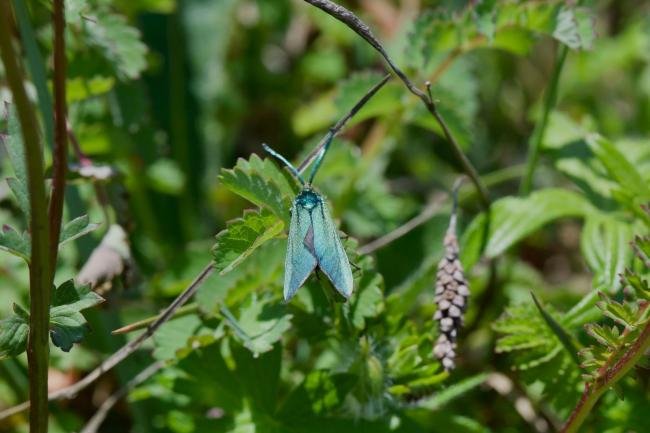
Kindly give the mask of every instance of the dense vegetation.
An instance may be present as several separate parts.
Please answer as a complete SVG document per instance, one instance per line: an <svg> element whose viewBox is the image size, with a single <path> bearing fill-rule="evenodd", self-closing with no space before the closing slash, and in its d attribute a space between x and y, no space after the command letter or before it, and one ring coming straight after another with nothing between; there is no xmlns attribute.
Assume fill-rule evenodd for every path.
<svg viewBox="0 0 650 433"><path fill-rule="evenodd" d="M0 381L0 432L257 432L632 432L649 432L650 262L650 3L629 1L363 0L341 2L345 9L327 0L0 0ZM263 152L266 142L301 168L311 160L328 132L335 137L314 182L337 223L354 274L354 294L344 301L323 274L311 276L289 303L282 298L290 209L300 186L288 171Z"/></svg>

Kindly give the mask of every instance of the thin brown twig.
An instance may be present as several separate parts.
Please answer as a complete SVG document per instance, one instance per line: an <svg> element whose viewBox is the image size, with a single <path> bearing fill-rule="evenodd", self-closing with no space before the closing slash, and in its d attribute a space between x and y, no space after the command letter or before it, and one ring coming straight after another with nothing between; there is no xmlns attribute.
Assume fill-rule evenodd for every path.
<svg viewBox="0 0 650 433"><path fill-rule="evenodd" d="M448 197L448 193L437 193L432 199L422 210L419 214L394 230L378 238L359 248L359 254L370 254L384 247L407 234L429 220L439 212Z"/></svg>
<svg viewBox="0 0 650 433"><path fill-rule="evenodd" d="M410 92L419 98L436 120L441 128L446 139L449 143L455 156L462 166L464 171L476 187L482 204L485 209L489 208L490 202L488 191L482 183L475 168L466 156L453 136L430 94L426 93L419 89L393 61L377 38L372 33L369 27L353 13L344 7L329 0L303 0L320 9L346 25L360 36L374 48L384 59L390 68L401 80Z"/></svg>
<svg viewBox="0 0 650 433"><path fill-rule="evenodd" d="M146 331L133 340L129 342L108 358L81 380L70 386L51 393L47 396L49 401L74 398L79 392L89 386L105 373L110 370L134 352L148 339L165 323L174 315L175 311L188 301L213 272L214 268L211 261L189 285L161 314L146 330ZM29 402L28 401L0 412L0 420L29 408L30 406Z"/></svg>
<svg viewBox="0 0 650 433"><path fill-rule="evenodd" d="M299 166L297 170L300 174L310 165L326 144L330 140L337 135L349 120L386 84L391 77L391 74L386 74L381 81L376 84L364 94L362 98L353 106L351 110L342 117L336 123L320 141Z"/></svg>
<svg viewBox="0 0 650 433"><path fill-rule="evenodd" d="M84 426L80 433L96 433L110 411L118 401L127 395L132 390L148 379L160 370L166 364L162 361L157 361L152 364L143 370L132 379L105 400L96 412Z"/></svg>
<svg viewBox="0 0 650 433"><path fill-rule="evenodd" d="M29 396L34 408L30 413L30 432L35 433L47 432L48 424L48 412L47 395L49 352L49 313L51 285L49 255L49 230L47 216L47 202L45 187L43 154L39 132L39 124L35 115L35 111L27 95L24 85L24 72L19 61L20 55L15 52L12 41L12 9L9 1L4 0L0 8L0 54L4 67L6 78L12 93L21 128L26 162L28 190L31 213L30 223L31 239L31 255L29 264L30 286L30 305L29 332L27 352L29 369Z"/></svg>

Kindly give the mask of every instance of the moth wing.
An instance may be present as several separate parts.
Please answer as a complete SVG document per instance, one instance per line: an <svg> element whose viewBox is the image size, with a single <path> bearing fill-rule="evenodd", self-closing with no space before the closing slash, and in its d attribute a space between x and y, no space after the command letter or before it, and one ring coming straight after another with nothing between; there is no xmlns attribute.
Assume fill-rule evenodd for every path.
<svg viewBox="0 0 650 433"><path fill-rule="evenodd" d="M309 211L301 206L294 202L292 210L288 238L287 251L285 261L284 296L285 301L290 300L314 270L317 264L316 259L312 253L305 244L305 239L307 235L311 230L312 224Z"/></svg>
<svg viewBox="0 0 650 433"><path fill-rule="evenodd" d="M353 278L350 263L341 241L336 227L329 213L326 203L321 199L321 203L313 209L311 214L312 218L313 236L314 248L319 267L332 283L338 292L346 298L351 296L353 288Z"/></svg>

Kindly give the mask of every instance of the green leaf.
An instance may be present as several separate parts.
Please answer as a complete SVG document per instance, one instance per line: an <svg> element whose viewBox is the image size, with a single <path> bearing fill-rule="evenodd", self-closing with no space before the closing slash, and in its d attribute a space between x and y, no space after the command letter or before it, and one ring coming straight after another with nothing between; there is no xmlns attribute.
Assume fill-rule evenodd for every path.
<svg viewBox="0 0 650 433"><path fill-rule="evenodd" d="M59 243L59 247L60 247L71 241L87 234L93 231L99 227L99 224L91 223L90 224L88 215L84 215L74 219L63 226L60 234Z"/></svg>
<svg viewBox="0 0 650 433"><path fill-rule="evenodd" d="M17 256L28 262L30 261L31 249L31 245L29 235L26 233L20 234L12 227L8 225L3 225L0 231L0 251L4 251Z"/></svg>
<svg viewBox="0 0 650 433"><path fill-rule="evenodd" d="M205 347L201 347L193 351L186 357L178 362L177 367L182 372L182 376L174 382L174 391L183 395L189 396L193 406L202 405L206 407L218 407L233 414L239 412L242 408L243 393L238 379L226 363L220 349L221 344L212 344Z"/></svg>
<svg viewBox="0 0 650 433"><path fill-rule="evenodd" d="M290 393L279 412L279 418L287 420L292 423L297 423L306 418L310 418L316 415L324 415L336 410L342 406L348 393L351 391L355 383L355 376L348 374L332 374L332 372L327 370L316 370L309 372L301 384Z"/></svg>
<svg viewBox="0 0 650 433"><path fill-rule="evenodd" d="M154 358L161 360L170 360L178 358L177 354L178 350L184 348L191 337L195 335L202 323L200 317L194 314L171 320L161 326L159 330L154 334L153 338L155 345L155 349L153 353Z"/></svg>
<svg viewBox="0 0 650 433"><path fill-rule="evenodd" d="M289 210L295 194L282 171L268 159L262 160L254 154L249 160L239 159L234 169L223 169L220 174L219 179L228 189L260 207L265 207L286 223L289 221Z"/></svg>
<svg viewBox="0 0 650 433"><path fill-rule="evenodd" d="M19 206L25 216L25 218L28 222L30 219L30 206L28 190L27 191L26 186L17 179L18 178L7 178L6 180L9 187L16 198Z"/></svg>
<svg viewBox="0 0 650 433"><path fill-rule="evenodd" d="M605 167L612 178L616 180L622 189L627 190L634 194L646 199L650 198L650 186L645 181L634 165L616 148L613 143L597 134L589 134L586 139L590 148Z"/></svg>
<svg viewBox="0 0 650 433"><path fill-rule="evenodd" d="M118 78L124 80L138 78L146 66L147 46L140 40L140 31L129 25L123 16L114 14L108 10L100 9L92 19L83 19L83 27L87 36L86 43L90 46L98 48L102 55L114 69Z"/></svg>
<svg viewBox="0 0 650 433"><path fill-rule="evenodd" d="M8 127L7 134L7 138L3 141L5 146L13 168L15 176L19 183L23 185L23 189L27 189L27 184L26 163L22 138L22 134L17 116L13 107L8 105L7 106L7 123Z"/></svg>
<svg viewBox="0 0 650 433"><path fill-rule="evenodd" d="M53 344L66 352L71 349L74 343L78 343L82 341L88 331L87 321L80 311L97 305L103 302L103 298L94 292L90 291L89 286L76 287L73 280L68 280L60 285L54 292L52 303L50 310L50 334Z"/></svg>
<svg viewBox="0 0 650 433"><path fill-rule="evenodd" d="M593 211L593 209L583 196L569 190L551 188L535 192L525 198L507 197L495 201L491 207L489 222L484 213L477 216L468 227L463 236L462 260L465 268L470 269L478 260L485 240L485 247L483 253L485 257L492 258L500 255L515 244L545 225L560 218L569 217L581 217Z"/></svg>
<svg viewBox="0 0 650 433"><path fill-rule="evenodd" d="M417 404L417 406L431 410L438 410L458 398L485 382L488 375L484 373L482 373L462 380L437 393L435 396L425 399Z"/></svg>
<svg viewBox="0 0 650 433"><path fill-rule="evenodd" d="M270 415L273 415L278 404L277 394L278 390L282 359L282 345L278 344L272 350L261 355L257 356L245 348L239 345L233 345L232 350L233 357L236 366L235 371L236 375L253 404L254 409L258 412L264 412Z"/></svg>
<svg viewBox="0 0 650 433"><path fill-rule="evenodd" d="M567 352L573 359L578 366L580 362L578 355L578 351L573 338L556 319L548 313L537 299L537 298L532 291L531 293L534 303L543 319L562 344Z"/></svg>
<svg viewBox="0 0 650 433"><path fill-rule="evenodd" d="M14 357L20 354L26 350L29 328L28 318L25 317L24 314L10 316L9 318L0 321L0 360L10 357Z"/></svg>
<svg viewBox="0 0 650 433"><path fill-rule="evenodd" d="M227 308L223 307L222 312L227 324L233 331L234 336L249 350L255 355L272 350L273 344L280 340L285 332L290 328L291 324L292 315L288 313L285 305L280 304L273 302L265 303L253 295L241 306L239 320L237 320Z"/></svg>
<svg viewBox="0 0 650 433"><path fill-rule="evenodd" d="M594 22L594 18L586 8L563 7L559 12L556 19L556 26L553 32L553 37L572 49L591 49L595 37Z"/></svg>
<svg viewBox="0 0 650 433"><path fill-rule="evenodd" d="M384 311L383 292L383 279L381 275L375 272L365 270L358 287L355 296L350 303L350 310L352 323L357 329L361 330L365 328L367 319L373 318L378 316Z"/></svg>
<svg viewBox="0 0 650 433"><path fill-rule="evenodd" d="M632 229L630 225L606 214L595 212L587 215L581 236L581 251L587 263L594 275L594 287L600 290L605 290L611 293L615 293L621 288L620 275L631 261L632 253L629 247L629 243L632 239Z"/></svg>
<svg viewBox="0 0 650 433"><path fill-rule="evenodd" d="M260 212L252 211L245 211L244 216L228 223L227 228L216 235L216 243L213 249L216 270L222 275L228 273L240 264L262 245L282 232L284 228L284 222L266 210Z"/></svg>

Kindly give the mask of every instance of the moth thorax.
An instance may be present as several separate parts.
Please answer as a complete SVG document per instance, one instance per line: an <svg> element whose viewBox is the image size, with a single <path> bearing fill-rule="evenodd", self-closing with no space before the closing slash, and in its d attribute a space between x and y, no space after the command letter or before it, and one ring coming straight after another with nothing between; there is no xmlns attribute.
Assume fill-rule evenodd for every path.
<svg viewBox="0 0 650 433"><path fill-rule="evenodd" d="M308 210L310 210L317 206L321 201L320 197L317 193L310 189L304 189L296 198L296 204Z"/></svg>

